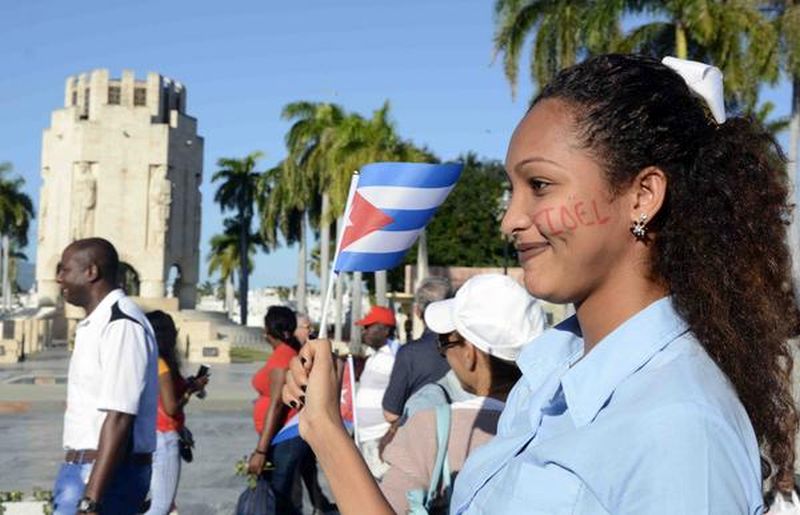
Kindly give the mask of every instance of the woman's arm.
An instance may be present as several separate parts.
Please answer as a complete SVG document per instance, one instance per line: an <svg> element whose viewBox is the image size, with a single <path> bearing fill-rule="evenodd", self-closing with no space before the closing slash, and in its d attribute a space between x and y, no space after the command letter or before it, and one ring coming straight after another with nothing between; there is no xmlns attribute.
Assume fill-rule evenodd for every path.
<svg viewBox="0 0 800 515"><path fill-rule="evenodd" d="M174 384L171 373L168 370L159 375L160 396L165 413L170 417L174 417L179 414L184 404L183 397L180 399L176 399Z"/></svg>
<svg viewBox="0 0 800 515"><path fill-rule="evenodd" d="M378 515L394 514L354 443L343 427L339 412L339 391L336 371L333 362L330 343L327 339L308 342L300 351L299 356L292 360L283 394L284 402L302 405L299 422L300 435L308 442L315 454L321 467L327 478L340 512L344 515L353 515L367 513Z"/></svg>
<svg viewBox="0 0 800 515"><path fill-rule="evenodd" d="M208 382L208 377L206 376L189 381L186 390L182 396L176 398L175 391L175 385L171 373L168 371L159 374L159 381L160 395L165 413L170 417L174 417L181 413L184 407L189 401L192 394L205 388Z"/></svg>
<svg viewBox="0 0 800 515"><path fill-rule="evenodd" d="M250 457L248 469L251 473L258 474L263 470L270 442L277 431L279 423L285 414L286 406L282 403L280 394L286 381L286 371L283 369L272 369L269 374L270 388L270 402L265 413L264 420L264 425L254 452Z"/></svg>

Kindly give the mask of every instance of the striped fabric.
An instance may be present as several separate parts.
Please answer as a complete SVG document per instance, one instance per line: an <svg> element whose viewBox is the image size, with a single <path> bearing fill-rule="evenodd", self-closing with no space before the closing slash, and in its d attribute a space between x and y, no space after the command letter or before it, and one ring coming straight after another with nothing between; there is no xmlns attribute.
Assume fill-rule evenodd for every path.
<svg viewBox="0 0 800 515"><path fill-rule="evenodd" d="M461 173L463 165L459 163L431 164L415 163L374 163L363 167L360 173L357 188L348 208L347 221L335 267L335 271L373 271L390 269L400 263L409 249L453 188Z"/></svg>

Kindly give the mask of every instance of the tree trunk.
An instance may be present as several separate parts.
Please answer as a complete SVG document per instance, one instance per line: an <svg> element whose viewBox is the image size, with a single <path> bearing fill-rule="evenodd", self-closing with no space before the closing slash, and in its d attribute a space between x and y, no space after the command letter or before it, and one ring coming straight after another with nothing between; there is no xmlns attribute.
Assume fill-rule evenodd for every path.
<svg viewBox="0 0 800 515"><path fill-rule="evenodd" d="M239 292L240 314L240 325L247 326L248 310L248 291L249 287L248 268L248 254L247 250L249 246L249 224L245 217L241 217L243 218L240 231L240 277Z"/></svg>
<svg viewBox="0 0 800 515"><path fill-rule="evenodd" d="M681 22L675 22L675 47L676 57L683 59L688 59L688 46L686 32Z"/></svg>
<svg viewBox="0 0 800 515"><path fill-rule="evenodd" d="M375 271L376 304L382 306L388 306L387 289L388 280L387 275L387 271Z"/></svg>
<svg viewBox="0 0 800 515"><path fill-rule="evenodd" d="M343 324L342 320L343 302L344 278L344 274L341 273L336 276L335 292L334 327L334 341L342 341L343 337Z"/></svg>
<svg viewBox="0 0 800 515"><path fill-rule="evenodd" d="M787 174L789 178L789 183L791 195L790 202L797 203L798 196L798 154L800 142L800 77L795 75L792 79L792 99L791 108L790 139L788 153ZM800 214L796 208L792 212L791 223L788 228L787 240L790 248L792 263L792 273L795 298L800 300Z"/></svg>
<svg viewBox="0 0 800 515"><path fill-rule="evenodd" d="M420 234L418 242L417 265L417 275L415 284L415 288L419 285L421 281L428 277L429 273L427 242L426 232L424 229Z"/></svg>
<svg viewBox="0 0 800 515"><path fill-rule="evenodd" d="M355 352L361 347L361 326L355 325L362 317L361 309L362 295L362 272L358 271L352 273L351 297L352 301L351 312L351 330L350 351Z"/></svg>
<svg viewBox="0 0 800 515"><path fill-rule="evenodd" d="M331 225L329 222L330 199L329 194L326 192L322 194L321 219L320 224L321 228L320 239L320 290L321 298L323 302L326 297L329 279L330 267L330 235Z"/></svg>
<svg viewBox="0 0 800 515"><path fill-rule="evenodd" d="M3 235L2 238L2 305L5 310L9 310L10 308L11 291L9 278L10 272L9 264L10 248L10 239L8 235Z"/></svg>
<svg viewBox="0 0 800 515"><path fill-rule="evenodd" d="M306 214L304 214L301 219L300 233L298 255L297 283L296 288L296 295L297 311L302 313L306 312L307 261L306 242Z"/></svg>
<svg viewBox="0 0 800 515"><path fill-rule="evenodd" d="M225 306L228 318L232 320L233 319L234 309L235 290L233 280L233 276L231 273L225 280L224 286L225 290Z"/></svg>

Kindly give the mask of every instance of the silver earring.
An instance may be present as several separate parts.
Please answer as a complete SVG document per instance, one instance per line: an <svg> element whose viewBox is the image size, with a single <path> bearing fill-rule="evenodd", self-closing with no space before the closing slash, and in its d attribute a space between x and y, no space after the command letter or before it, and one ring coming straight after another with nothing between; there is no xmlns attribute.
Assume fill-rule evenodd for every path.
<svg viewBox="0 0 800 515"><path fill-rule="evenodd" d="M645 238L647 231L646 223L648 218L646 214L642 213L638 220L634 221L632 226L631 231L637 240L642 240Z"/></svg>

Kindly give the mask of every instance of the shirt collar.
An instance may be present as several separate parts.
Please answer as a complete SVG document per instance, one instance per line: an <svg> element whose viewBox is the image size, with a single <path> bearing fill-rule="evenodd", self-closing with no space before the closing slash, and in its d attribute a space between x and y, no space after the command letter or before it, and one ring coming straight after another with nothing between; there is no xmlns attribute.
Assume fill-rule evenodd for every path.
<svg viewBox="0 0 800 515"><path fill-rule="evenodd" d="M92 322L101 320L110 310L114 303L115 303L125 295L122 289L118 288L108 293L95 308L90 315L77 324L80 326L86 326L91 324Z"/></svg>
<svg viewBox="0 0 800 515"><path fill-rule="evenodd" d="M561 380L569 412L577 428L583 426L593 420L621 382L642 367L657 353L682 334L688 330L688 325L675 310L671 297L665 297L653 303L626 321L604 338L584 357L567 371Z"/></svg>
<svg viewBox="0 0 800 515"><path fill-rule="evenodd" d="M572 316L545 332L523 348L516 362L528 384L531 391L538 391L557 369L565 370L583 355L583 342L581 333L576 316Z"/></svg>

